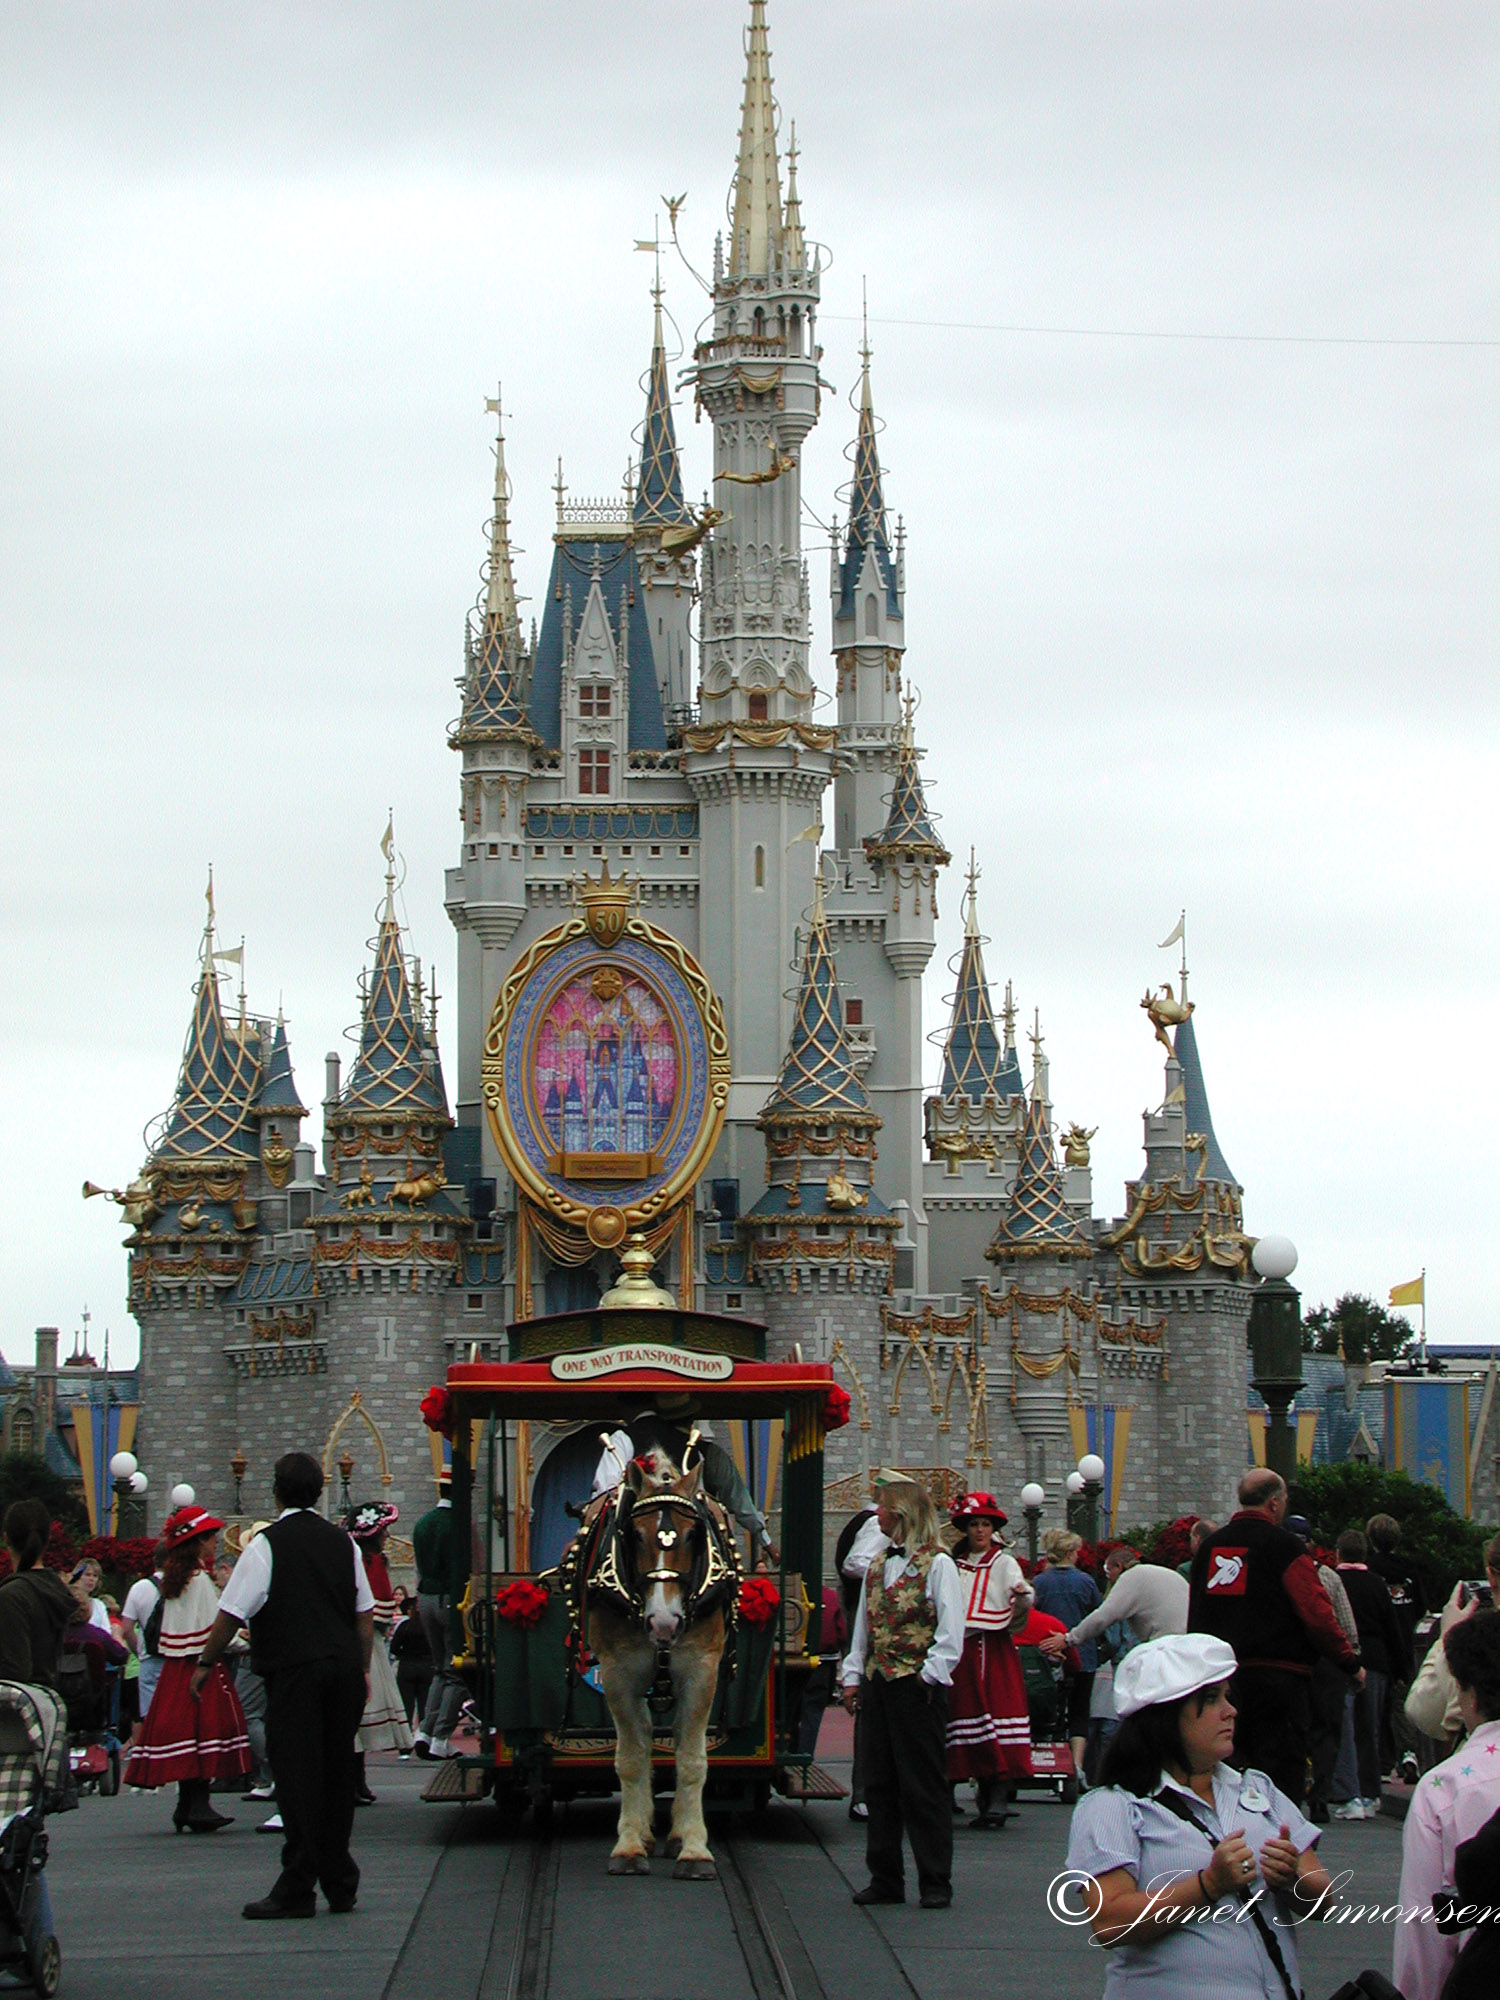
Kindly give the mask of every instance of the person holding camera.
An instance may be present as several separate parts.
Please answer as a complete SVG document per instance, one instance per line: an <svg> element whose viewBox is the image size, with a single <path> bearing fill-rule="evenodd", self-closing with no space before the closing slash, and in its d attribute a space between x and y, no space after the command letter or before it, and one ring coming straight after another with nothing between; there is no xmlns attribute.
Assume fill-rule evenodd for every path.
<svg viewBox="0 0 1500 2000"><path fill-rule="evenodd" d="M1408 1691L1404 1703L1406 1720L1419 1732L1451 1751L1462 1735L1464 1725L1458 1702L1458 1691L1446 1662L1442 1640L1457 1621L1474 1615L1477 1610L1493 1608L1500 1590L1500 1534L1492 1539L1485 1550L1487 1574L1485 1579L1460 1581L1454 1588L1441 1613L1438 1633Z"/></svg>
<svg viewBox="0 0 1500 2000"><path fill-rule="evenodd" d="M1500 1614L1490 1608L1454 1623L1440 1642L1458 1692L1458 1706L1468 1735L1457 1751L1422 1778L1414 1790L1403 1829L1403 1860L1399 1898L1403 1911L1427 1911L1441 1892L1455 1889L1457 1849L1479 1836L1500 1809ZM1448 1983L1462 1944L1457 1930L1441 1931L1431 1922L1412 1920L1396 1926L1393 1977L1405 2000L1437 2000L1451 1991ZM1481 1935L1493 1937L1497 1927L1493 1917L1477 1926Z"/></svg>

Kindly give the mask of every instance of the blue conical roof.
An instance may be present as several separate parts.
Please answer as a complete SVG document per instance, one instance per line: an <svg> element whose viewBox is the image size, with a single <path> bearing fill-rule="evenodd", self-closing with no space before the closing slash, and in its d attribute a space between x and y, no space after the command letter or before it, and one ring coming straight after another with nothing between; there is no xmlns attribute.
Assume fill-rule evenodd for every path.
<svg viewBox="0 0 1500 2000"><path fill-rule="evenodd" d="M676 526L692 519L684 500L663 339L660 300L655 310L655 332L648 384L645 424L642 439L639 477L632 515L637 528Z"/></svg>
<svg viewBox="0 0 1500 2000"><path fill-rule="evenodd" d="M1237 1178L1226 1162L1215 1135L1192 1019L1191 1015L1175 1029L1174 1050L1183 1075L1185 1126L1189 1134L1202 1134L1206 1141L1200 1173L1202 1180L1238 1185Z"/></svg>
<svg viewBox="0 0 1500 2000"><path fill-rule="evenodd" d="M212 920L205 931L201 971L175 1096L164 1130L152 1149L153 1155L195 1158L215 1155L254 1158L257 1141L249 1114L259 1075L258 1049L247 1033L244 1040L224 1020L213 953Z"/></svg>
<svg viewBox="0 0 1500 2000"><path fill-rule="evenodd" d="M297 1095L284 1020L278 1017L262 1084L253 1108L259 1113L280 1112L291 1114L306 1115Z"/></svg>
<svg viewBox="0 0 1500 2000"><path fill-rule="evenodd" d="M901 616L896 565L890 547L883 496L876 426L870 383L868 348L864 353L852 495L840 573L840 598L836 616L853 617L856 593L869 556L873 558L879 579L885 587L888 616Z"/></svg>
<svg viewBox="0 0 1500 2000"><path fill-rule="evenodd" d="M896 780L891 796L886 824L879 834L866 838L865 848L872 856L902 859L925 859L945 866L951 857L936 832L926 802L911 724L908 718L899 747Z"/></svg>
<svg viewBox="0 0 1500 2000"><path fill-rule="evenodd" d="M841 997L830 950L820 885L803 961L800 985L787 1051L776 1086L757 1120L762 1128L786 1121L845 1122L873 1130L881 1124L852 1060L846 1037Z"/></svg>
<svg viewBox="0 0 1500 2000"><path fill-rule="evenodd" d="M939 1094L945 1098L961 1093L977 1104L989 1093L1003 1100L1021 1095L1024 1089L1015 1050L1008 1040L1003 1048L996 1025L982 953L982 940L977 917L977 869L973 866L972 849L965 903L965 936L946 1045Z"/></svg>
<svg viewBox="0 0 1500 2000"><path fill-rule="evenodd" d="M477 635L467 649L462 716L451 740L454 746L488 738L518 737L534 742L525 711L525 673L508 527L509 484L506 470L499 395L487 404L497 416L496 477L485 576L485 601Z"/></svg>
<svg viewBox="0 0 1500 2000"><path fill-rule="evenodd" d="M1049 1118L1039 1073L1034 1082L1021 1139L1018 1173L1008 1204L986 1254L992 1257L1007 1255L1089 1256L1093 1250L1083 1224L1065 1200L1062 1178L1053 1149Z"/></svg>
<svg viewBox="0 0 1500 2000"><path fill-rule="evenodd" d="M416 1013L407 972L400 930L389 895L376 947L376 958L364 1005L359 1050L340 1100L340 1110L423 1115L435 1118L446 1118L447 1105L433 1066L428 1064L426 1039Z"/></svg>

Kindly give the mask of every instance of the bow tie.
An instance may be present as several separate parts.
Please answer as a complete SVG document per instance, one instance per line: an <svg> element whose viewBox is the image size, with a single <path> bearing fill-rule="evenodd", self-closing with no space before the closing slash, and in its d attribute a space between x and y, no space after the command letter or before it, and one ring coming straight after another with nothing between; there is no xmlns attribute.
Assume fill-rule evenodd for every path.
<svg viewBox="0 0 1500 2000"><path fill-rule="evenodd" d="M902 1545L890 1544L886 1550L887 1557L905 1557L907 1553L906 1547Z"/></svg>

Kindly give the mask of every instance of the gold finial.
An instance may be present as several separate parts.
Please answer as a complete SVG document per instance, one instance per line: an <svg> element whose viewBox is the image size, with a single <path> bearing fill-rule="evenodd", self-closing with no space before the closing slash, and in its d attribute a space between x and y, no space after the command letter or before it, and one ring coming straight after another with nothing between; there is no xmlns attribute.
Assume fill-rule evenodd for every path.
<svg viewBox="0 0 1500 2000"><path fill-rule="evenodd" d="M1002 1019L1005 1037L1005 1048L1014 1050L1017 1009L1014 1002L1012 980L1006 979L1005 998L1002 1010Z"/></svg>
<svg viewBox="0 0 1500 2000"><path fill-rule="evenodd" d="M395 862L394 853L393 808L389 808L387 827L380 841L380 848L386 862L386 899L385 918L390 919L394 917Z"/></svg>
<svg viewBox="0 0 1500 2000"><path fill-rule="evenodd" d="M581 883L575 884L575 897L581 909L585 924L597 944L606 949L613 948L623 932L635 894L635 886L628 876L611 877L606 859L601 864L601 874L598 878L584 877Z"/></svg>
<svg viewBox="0 0 1500 2000"><path fill-rule="evenodd" d="M1179 1006L1187 1007L1187 986L1188 970L1186 956L1185 925L1185 907L1180 913L1178 923L1158 948L1167 949L1176 942L1181 944L1180 981Z"/></svg>
<svg viewBox="0 0 1500 2000"><path fill-rule="evenodd" d="M563 476L563 462L560 454L557 461L556 477L553 489L556 501L557 526L560 531L563 524L564 497L567 491Z"/></svg>
<svg viewBox="0 0 1500 2000"><path fill-rule="evenodd" d="M1033 1051L1033 1083L1035 1091L1040 1092L1043 1061L1042 1053L1044 1040L1040 1027L1039 1007L1034 1010L1034 1024L1028 1035Z"/></svg>
<svg viewBox="0 0 1500 2000"><path fill-rule="evenodd" d="M600 1310L613 1310L629 1308L652 1310L673 1310L677 1303L673 1295L656 1284L651 1276L656 1261L642 1233L634 1233L629 1237L626 1249L621 1256L621 1275L600 1300Z"/></svg>
<svg viewBox="0 0 1500 2000"><path fill-rule="evenodd" d="M493 511L490 526L487 572L486 614L498 620L507 638L519 639L520 629L518 603L515 590L509 532L508 509L512 492L506 468L501 387L498 383L495 396L485 398L485 410L496 417L496 472Z"/></svg>
<svg viewBox="0 0 1500 2000"><path fill-rule="evenodd" d="M971 846L970 861L966 879L965 904L965 936L974 940L979 937L977 914L977 886L981 872L977 869L975 848ZM1007 986L1007 998L1010 991Z"/></svg>

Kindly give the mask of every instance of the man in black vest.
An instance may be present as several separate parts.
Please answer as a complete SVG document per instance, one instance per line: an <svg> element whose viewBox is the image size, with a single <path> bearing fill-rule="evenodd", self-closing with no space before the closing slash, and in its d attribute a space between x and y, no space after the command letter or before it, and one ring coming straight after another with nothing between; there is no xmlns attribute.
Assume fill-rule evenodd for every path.
<svg viewBox="0 0 1500 2000"><path fill-rule="evenodd" d="M332 1912L353 1910L360 1876L349 1847L355 1801L355 1737L367 1695L373 1632L373 1596L352 1537L313 1511L324 1484L319 1466L308 1454L293 1451L277 1461L273 1481L281 1517L248 1544L226 1587L191 1685L195 1695L241 1623L249 1626L252 1666L267 1685L267 1746L285 1831L281 1875L267 1896L244 1906L243 1916L254 1919L310 1917L316 1912L316 1888L320 1883Z"/></svg>
<svg viewBox="0 0 1500 2000"><path fill-rule="evenodd" d="M1246 1473L1238 1487L1239 1509L1226 1525L1201 1541L1190 1574L1189 1631L1210 1633L1231 1645L1239 1662L1232 1689L1236 1709L1234 1765L1259 1770L1299 1806L1305 1801L1312 1725L1312 1666L1323 1655L1360 1686L1364 1678L1358 1652L1341 1629L1327 1592L1303 1543L1282 1526L1289 1502L1285 1483L1274 1471L1259 1467Z"/></svg>

